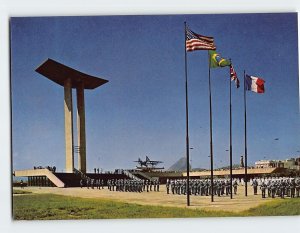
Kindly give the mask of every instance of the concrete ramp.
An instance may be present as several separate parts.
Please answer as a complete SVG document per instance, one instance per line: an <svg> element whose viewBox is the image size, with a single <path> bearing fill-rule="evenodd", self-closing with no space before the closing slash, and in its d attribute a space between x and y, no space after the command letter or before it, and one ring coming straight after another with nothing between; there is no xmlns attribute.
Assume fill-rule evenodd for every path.
<svg viewBox="0 0 300 233"><path fill-rule="evenodd" d="M18 170L14 172L14 175L17 177L28 177L33 176L31 177L38 176L45 176L56 186L61 188L65 187L65 185L54 173L47 169L34 169L30 170Z"/></svg>

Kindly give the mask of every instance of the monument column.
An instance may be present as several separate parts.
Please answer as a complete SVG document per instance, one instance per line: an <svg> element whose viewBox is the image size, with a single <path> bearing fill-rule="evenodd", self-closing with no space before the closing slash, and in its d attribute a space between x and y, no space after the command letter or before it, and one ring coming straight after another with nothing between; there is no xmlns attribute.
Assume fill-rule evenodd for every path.
<svg viewBox="0 0 300 233"><path fill-rule="evenodd" d="M84 94L84 83L80 81L80 84L78 84L76 89L77 93L77 125L78 143L79 149L78 164L78 168L80 172L86 173L86 141L85 122L85 113Z"/></svg>
<svg viewBox="0 0 300 233"><path fill-rule="evenodd" d="M66 167L66 173L74 173L74 159L73 126L73 118L72 95L72 88L76 88L77 98L77 117L78 151L75 152L79 152L78 154L78 168L81 172L86 173L86 143L85 120L85 115L84 92L85 89L94 89L99 87L108 82L107 80L86 74L69 67L60 63L49 58L42 64L36 69L36 71L50 80L59 85L64 87L64 101L65 123L65 145Z"/></svg>
<svg viewBox="0 0 300 233"><path fill-rule="evenodd" d="M69 173L73 173L74 165L73 141L73 117L72 96L72 86L71 79L69 78L65 80L64 85L64 102L65 122L65 141L66 161L66 172Z"/></svg>

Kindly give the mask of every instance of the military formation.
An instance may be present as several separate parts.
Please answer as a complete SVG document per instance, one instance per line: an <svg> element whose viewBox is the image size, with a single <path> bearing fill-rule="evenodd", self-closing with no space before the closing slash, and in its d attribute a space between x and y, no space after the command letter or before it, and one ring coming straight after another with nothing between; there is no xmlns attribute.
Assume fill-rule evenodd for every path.
<svg viewBox="0 0 300 233"><path fill-rule="evenodd" d="M269 198L282 197L280 198L289 197L294 198L299 197L300 193L300 177L293 178L283 177L271 177L269 178L258 178L250 179L250 184L253 188L254 195L258 195L259 190L260 191L262 198L271 197ZM213 184L213 188L212 190L211 179L190 179L189 184L189 191L190 195L201 196L210 196L212 191L213 190L215 196L227 196L231 194L230 179L221 178L223 179L214 179ZM187 179L168 179L166 183L166 190L167 194L182 195L187 195ZM237 195L238 185L244 186L244 179L236 179L234 178L232 182L232 190L234 195Z"/></svg>
<svg viewBox="0 0 300 233"><path fill-rule="evenodd" d="M260 189L262 198L267 198L265 197L273 198L278 197L282 198L289 197L291 198L300 197L300 177L292 178L285 177L281 177L277 178L273 177L271 178L255 178L251 180L250 181L251 186L253 186L253 191L254 195L258 195L258 189Z"/></svg>
<svg viewBox="0 0 300 233"><path fill-rule="evenodd" d="M160 184L159 180L153 180L133 179L108 179L106 184L109 191L130 192L148 192L152 191L159 192ZM82 188L86 187L88 189L104 189L105 183L103 179L93 179L86 177L80 179L80 187Z"/></svg>
<svg viewBox="0 0 300 233"><path fill-rule="evenodd" d="M160 183L159 180L153 180L135 179L112 179L107 181L107 186L110 191L129 192L139 192L139 193L152 191L159 192Z"/></svg>
<svg viewBox="0 0 300 233"><path fill-rule="evenodd" d="M96 179L86 178L82 178L80 181L80 186L81 188L86 187L87 189L91 188L92 189L104 189L104 180L102 179Z"/></svg>
<svg viewBox="0 0 300 233"><path fill-rule="evenodd" d="M285 177L272 177L268 178L254 178L249 180L249 184L253 187L253 194L256 195L261 194L262 198L272 198L279 197L283 198L288 197L293 198L300 197L300 177L291 178ZM144 179L108 179L106 183L103 179L92 179L84 176L80 181L80 188L84 187L94 189L102 189L106 186L109 191L130 192L136 192L140 193L145 192L159 192L160 188L160 181L157 179L150 180ZM219 178L214 180L212 189L211 179L190 179L189 184L189 191L190 195L201 196L210 196L212 191L215 196L227 196L231 194L231 190L230 179L226 178ZM166 184L166 190L167 194L180 195L186 195L188 191L187 188L187 179L167 179ZM239 185L244 186L244 180L234 178L232 181L232 192L236 196Z"/></svg>
<svg viewBox="0 0 300 233"><path fill-rule="evenodd" d="M191 195L202 196L207 196L211 195L212 190L213 190L214 194L215 195L219 196L230 195L231 193L230 179L215 179L213 183L213 189L211 184L211 180L207 179L190 179L189 184L189 192ZM187 193L187 180L185 179L167 179L166 186L166 190L167 194L182 195L186 195ZM233 179L232 183L233 193L237 195L237 188L241 181L237 179Z"/></svg>

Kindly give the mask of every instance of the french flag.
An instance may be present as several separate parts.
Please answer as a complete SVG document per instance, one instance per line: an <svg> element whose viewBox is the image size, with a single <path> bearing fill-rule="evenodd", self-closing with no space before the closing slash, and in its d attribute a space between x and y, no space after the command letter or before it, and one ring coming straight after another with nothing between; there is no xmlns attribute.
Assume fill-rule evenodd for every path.
<svg viewBox="0 0 300 233"><path fill-rule="evenodd" d="M258 77L246 75L245 80L245 84L246 90L251 91L258 93L263 93L265 92L264 85L265 81L262 79Z"/></svg>

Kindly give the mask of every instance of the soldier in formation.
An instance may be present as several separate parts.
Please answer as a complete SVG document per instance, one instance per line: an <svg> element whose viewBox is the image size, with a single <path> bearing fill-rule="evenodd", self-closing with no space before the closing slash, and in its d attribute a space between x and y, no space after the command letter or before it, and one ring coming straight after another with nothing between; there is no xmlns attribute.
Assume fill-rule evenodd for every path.
<svg viewBox="0 0 300 233"><path fill-rule="evenodd" d="M230 185L230 179L215 179L213 183L213 187L212 188L211 181L212 180L206 179L191 179L189 183L189 192L191 195L200 196L210 196L213 189L214 195L222 196L225 195L229 196L231 192ZM169 180L168 178L166 185L167 194L169 194L171 188L171 193L173 194L182 195L186 195L188 191L187 188L187 180L185 179L175 179ZM233 179L233 183L234 193L236 196L237 192L237 187L239 182L237 179Z"/></svg>
<svg viewBox="0 0 300 233"><path fill-rule="evenodd" d="M87 189L91 188L93 189L95 188L100 190L102 186L102 190L104 187L104 180L102 179L92 179L88 177L82 177L79 182L81 188L86 187L87 187Z"/></svg>
<svg viewBox="0 0 300 233"><path fill-rule="evenodd" d="M236 179L234 180L232 185L233 185L234 192L235 196L237 193L237 189L238 183Z"/></svg>
<svg viewBox="0 0 300 233"><path fill-rule="evenodd" d="M151 180L131 179L117 179L115 180L111 179L107 181L108 188L110 191L129 192L139 192L139 193L147 191L148 192L149 192L149 188L150 186L150 191L152 191L152 186L154 191L159 192L159 181L157 180L149 181Z"/></svg>
<svg viewBox="0 0 300 233"><path fill-rule="evenodd" d="M168 179L167 178L166 185L167 194L169 194L170 188L170 180Z"/></svg>
<svg viewBox="0 0 300 233"><path fill-rule="evenodd" d="M254 180L253 178L251 186L252 184L253 188L254 195L257 195L258 186L258 182L255 178Z"/></svg>
<svg viewBox="0 0 300 233"><path fill-rule="evenodd" d="M266 191L267 185L263 182L262 182L260 187L262 195L262 198L265 198Z"/></svg>
<svg viewBox="0 0 300 233"><path fill-rule="evenodd" d="M262 198L266 198L266 196L270 198L280 197L281 198L289 197L292 198L298 197L299 199L300 191L300 177L291 178L289 177L271 177L267 178L254 178L252 181L252 185L254 189L255 185L255 184L259 185L261 190L262 196ZM255 189L254 192L255 194Z"/></svg>
<svg viewBox="0 0 300 233"><path fill-rule="evenodd" d="M84 184L84 180L82 179L80 179L80 187L83 188Z"/></svg>

